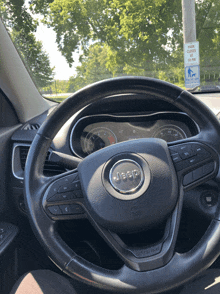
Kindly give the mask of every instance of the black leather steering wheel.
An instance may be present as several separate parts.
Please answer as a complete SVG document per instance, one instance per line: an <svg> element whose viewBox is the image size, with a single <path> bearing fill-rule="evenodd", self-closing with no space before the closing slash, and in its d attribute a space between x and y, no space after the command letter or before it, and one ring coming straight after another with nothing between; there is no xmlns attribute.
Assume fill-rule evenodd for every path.
<svg viewBox="0 0 220 294"><path fill-rule="evenodd" d="M158 293L180 285L192 278L212 264L219 255L220 229L220 217L218 207L213 215L209 227L197 245L187 253L181 254L175 252L175 247L181 214L184 192L198 185L216 177L219 169L220 139L220 128L219 123L214 114L201 102L188 92L168 83L159 80L141 77L124 77L98 82L79 91L59 105L48 117L38 132L30 148L25 170L25 197L30 221L35 234L53 262L68 275L81 281L97 287L119 293ZM134 140L113 145L98 151L88 156L79 164L77 169L55 177L44 177L43 172L43 167L46 155L53 139L58 131L69 118L76 112L89 104L118 93L123 94L130 93L143 94L149 96L155 100L166 101L184 111L198 124L200 131L196 136L169 144L160 139L146 139ZM107 270L90 263L77 255L61 238L56 229L57 221L70 217L74 219L78 215L87 217L98 232L124 262L124 266L119 270ZM143 229L147 230L156 224L162 222L166 223L163 236L159 242L150 246L133 248L127 245L119 238L120 233L137 232ZM68 197L62 198L62 193L68 191Z"/></svg>

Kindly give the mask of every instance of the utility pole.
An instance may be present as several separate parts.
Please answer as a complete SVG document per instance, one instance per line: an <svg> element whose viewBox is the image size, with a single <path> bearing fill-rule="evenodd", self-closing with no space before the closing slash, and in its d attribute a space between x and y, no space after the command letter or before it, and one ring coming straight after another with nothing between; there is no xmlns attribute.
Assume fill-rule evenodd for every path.
<svg viewBox="0 0 220 294"><path fill-rule="evenodd" d="M196 42L196 25L195 4L195 0L182 0L182 14L183 28L184 50L184 58L185 80L185 87L188 89L196 88L200 85L200 81L199 50L199 42Z"/></svg>
<svg viewBox="0 0 220 294"><path fill-rule="evenodd" d="M196 25L195 6L195 0L182 0L182 14L183 26L183 30L184 44L187 43L196 41Z"/></svg>

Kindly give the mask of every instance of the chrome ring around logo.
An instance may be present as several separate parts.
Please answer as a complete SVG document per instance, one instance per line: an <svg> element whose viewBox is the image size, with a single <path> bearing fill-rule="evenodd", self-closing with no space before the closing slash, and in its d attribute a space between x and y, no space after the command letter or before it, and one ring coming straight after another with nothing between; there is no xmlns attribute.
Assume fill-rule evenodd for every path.
<svg viewBox="0 0 220 294"><path fill-rule="evenodd" d="M112 167L109 174L109 179L112 186L115 190L122 194L134 194L142 185L144 181L144 176L143 171L141 167L136 161L129 159L124 159L116 162Z"/></svg>

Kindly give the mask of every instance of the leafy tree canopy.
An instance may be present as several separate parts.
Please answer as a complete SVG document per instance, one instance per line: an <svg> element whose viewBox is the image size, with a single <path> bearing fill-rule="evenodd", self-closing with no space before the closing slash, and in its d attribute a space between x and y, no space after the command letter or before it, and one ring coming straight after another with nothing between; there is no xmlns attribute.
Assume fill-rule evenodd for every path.
<svg viewBox="0 0 220 294"><path fill-rule="evenodd" d="M43 22L55 31L57 44L60 51L66 59L70 66L74 63L73 52L80 53L81 66L77 67L77 75L70 80L70 87L73 87L73 81L79 85L89 83L102 77L115 76L123 74L134 74L152 76L175 82L176 80L182 83L184 78L183 47L181 1L158 0L43 0L29 0L31 13L43 15ZM201 73L219 74L220 60L220 0L196 0L196 15L197 39L200 44L200 53ZM19 32L20 24L23 20L27 31L32 32L36 31L37 23L25 9L23 4L25 0L11 0L8 11L15 16L15 23L8 23Z"/></svg>
<svg viewBox="0 0 220 294"><path fill-rule="evenodd" d="M51 68L50 62L48 54L44 51L43 46L41 42L36 40L34 33L37 29L38 21L31 16L24 4L24 0L0 0L0 7L1 15L8 30L10 31L12 40L16 44L19 49L19 51L33 78L36 83L40 88L45 87L49 85L53 79L54 75L54 68Z"/></svg>
<svg viewBox="0 0 220 294"><path fill-rule="evenodd" d="M95 42L99 42L108 46L108 52L105 66L116 76L119 67L126 73L140 73L166 71L175 72L177 67L183 64L183 46L181 1L157 0L55 0L31 0L32 12L44 14L44 23L53 28L56 33L56 41L61 52L65 56L68 63L72 65L74 61L72 53L77 51L87 55L90 49L90 45ZM219 67L220 53L219 43L220 33L220 29L216 28L216 24L220 23L220 0L196 0L197 35L200 45L201 67L207 69L207 66L211 64L212 69L216 71L216 61Z"/></svg>

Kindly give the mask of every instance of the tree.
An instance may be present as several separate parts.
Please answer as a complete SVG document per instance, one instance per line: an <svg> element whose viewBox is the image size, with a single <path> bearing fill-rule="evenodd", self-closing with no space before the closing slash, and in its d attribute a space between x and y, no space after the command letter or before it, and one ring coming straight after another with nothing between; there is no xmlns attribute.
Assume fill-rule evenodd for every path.
<svg viewBox="0 0 220 294"><path fill-rule="evenodd" d="M117 75L118 69L124 73L133 73L153 75L160 73L167 79L173 74L182 80L184 75L184 70L178 71L177 67L182 66L183 70L183 47L182 24L181 1L158 0L56 0L31 0L33 11L44 14L44 22L54 29L56 33L57 39L56 39L59 49L71 66L74 62L72 53L78 51L87 56L91 43L98 42L103 45L108 45L108 53L106 57L106 67L113 75ZM213 71L219 71L219 62L220 58L219 42L220 30L213 26L213 19L215 24L219 21L219 17L220 4L219 0L196 0L197 30L197 36L200 43L201 69L207 70L207 63L211 66Z"/></svg>
<svg viewBox="0 0 220 294"><path fill-rule="evenodd" d="M13 41L19 49L20 54L28 67L29 71L30 71L31 75L39 88L48 87L46 86L50 85L54 78L54 68L51 68L48 54L43 50L42 42L37 41L33 33L25 34L21 28L20 32L13 29L11 35Z"/></svg>
<svg viewBox="0 0 220 294"><path fill-rule="evenodd" d="M12 0L8 1L4 0L0 0L0 10L5 24L11 35L13 41L19 49L20 54L38 87L42 88L48 86L52 82L54 75L54 68L51 68L48 54L44 51L43 46L41 42L36 40L34 33L37 29L38 21L34 19L28 11L24 4L24 0Z"/></svg>
<svg viewBox="0 0 220 294"><path fill-rule="evenodd" d="M56 32L56 41L60 51L66 59L70 66L74 63L73 52L81 54L80 60L82 64L75 78L80 77L80 82L94 80L93 76L99 72L92 66L92 62L96 63L94 49L95 43L100 47L95 50L106 50L105 59L102 63L101 69L114 76L125 74L134 74L161 77L170 81L178 80L181 84L184 77L182 24L181 1L158 0L46 0L29 0L30 8L33 14L40 14L44 16L43 21ZM196 0L197 38L200 43L201 72L209 70L214 75L219 72L220 48L219 49L220 29L215 27L220 20L220 0ZM25 14L22 4L24 0L10 0L13 4L10 13L21 12L21 16ZM25 25L27 29L33 30L37 24L31 19L27 18ZM17 17L16 23L20 24L20 16ZM82 78L83 67L86 76ZM89 74L87 68L91 65ZM99 76L106 76L102 72ZM22 8L20 11L19 4Z"/></svg>
<svg viewBox="0 0 220 294"><path fill-rule="evenodd" d="M68 90L69 92L73 92L79 89L88 84L93 83L100 80L105 79L112 77L113 77L113 75L106 65L107 61L108 49L107 45L103 45L98 43L94 44L92 44L89 48L89 53L81 59L81 65L76 68L76 72L77 72L76 76L70 78L69 81L68 86Z"/></svg>
<svg viewBox="0 0 220 294"><path fill-rule="evenodd" d="M79 0L67 0L41 1L41 6L37 0L32 0L32 9L45 15L44 22L54 29L57 37L56 41L61 52L66 58L70 66L73 63L72 52L78 50L83 50L83 54L87 54L89 45L93 42L97 41L110 47L113 51L117 52L117 59L124 67L128 62L129 66L138 67L142 67L149 66L149 61L153 61L159 59L161 60L169 57L169 51L167 47L173 46L172 42L169 43L168 32L180 22L182 17L176 18L175 13L179 16L181 9L180 4L175 6L176 12L173 14L172 2L165 0L157 0L153 1L149 0L87 0L83 1Z"/></svg>

